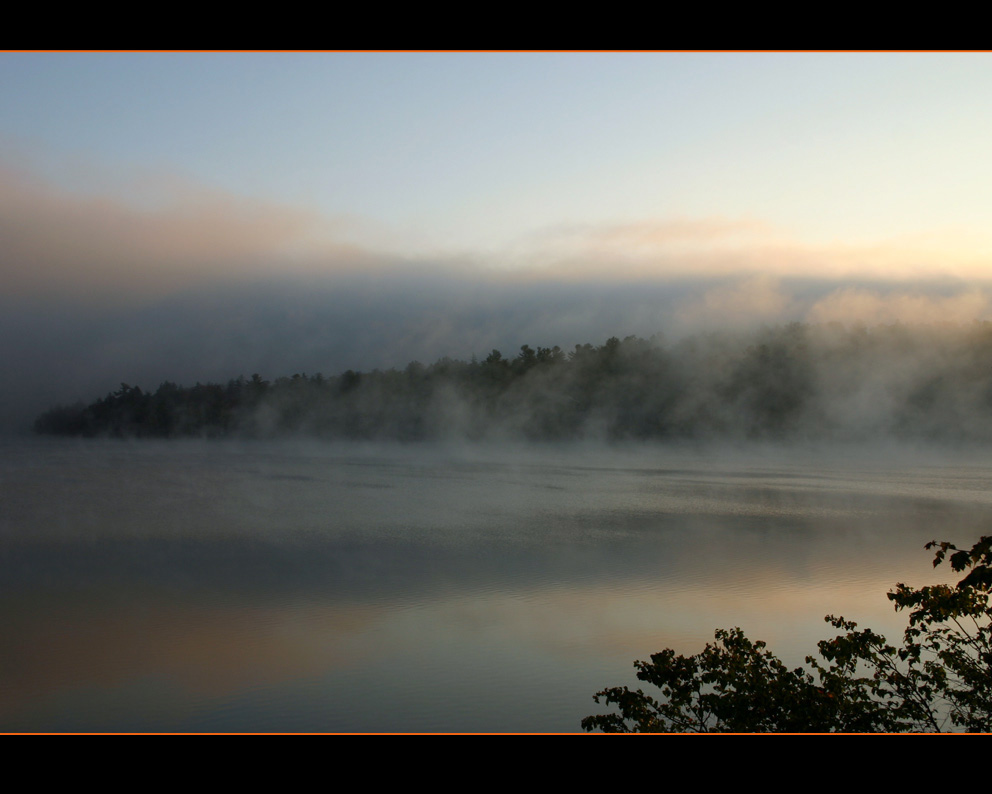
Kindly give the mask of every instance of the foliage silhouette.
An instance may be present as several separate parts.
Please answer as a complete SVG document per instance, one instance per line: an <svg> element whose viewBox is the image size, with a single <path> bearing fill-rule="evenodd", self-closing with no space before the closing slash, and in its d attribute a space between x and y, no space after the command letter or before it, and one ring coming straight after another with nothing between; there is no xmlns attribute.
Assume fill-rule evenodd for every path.
<svg viewBox="0 0 992 794"><path fill-rule="evenodd" d="M92 403L52 408L35 419L36 432L63 435L133 437L260 437L302 435L333 439L418 441L442 439L559 441L577 439L615 441L656 440L863 440L872 435L947 443L992 441L992 321L965 326L881 326L871 329L797 324L739 333L696 333L673 342L614 336L601 345L575 345L574 350L522 344L518 355L507 357L495 349L487 356L466 361L443 358L429 365L411 361L404 369L348 371L332 376L297 374L268 381L259 375L186 388L166 381L155 391L124 385Z"/></svg>
<svg viewBox="0 0 992 794"><path fill-rule="evenodd" d="M824 619L846 633L818 644L820 658L806 657L807 668L789 669L760 642L751 642L739 628L716 631L715 640L696 656L682 656L669 649L652 655L650 662L635 661L638 678L660 689L661 699L624 687L607 688L594 696L595 702L617 707L618 712L583 718L582 729L617 733L676 732L938 732L949 729L977 732L992 732L992 609L987 601L992 584L992 536L984 536L967 551L948 543L932 541L925 548L937 550L933 566L943 563L949 551L951 569L968 574L955 585L937 585L914 589L900 583L888 595L897 609L910 611L901 647L890 646L882 635L830 614Z"/></svg>

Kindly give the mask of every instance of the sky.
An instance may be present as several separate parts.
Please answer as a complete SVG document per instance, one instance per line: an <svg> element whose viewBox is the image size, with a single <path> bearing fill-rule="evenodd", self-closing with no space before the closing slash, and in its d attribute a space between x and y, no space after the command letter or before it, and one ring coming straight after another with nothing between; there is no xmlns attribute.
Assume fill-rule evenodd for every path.
<svg viewBox="0 0 992 794"><path fill-rule="evenodd" d="M189 385L259 372L268 376L396 366L537 345L601 344L609 335L674 336L707 328L785 322L971 322L992 316L992 156L992 54L974 53L35 53L0 52L0 363L7 381L0 399L0 427L22 427L51 404L94 399L124 382L153 389L164 379Z"/></svg>

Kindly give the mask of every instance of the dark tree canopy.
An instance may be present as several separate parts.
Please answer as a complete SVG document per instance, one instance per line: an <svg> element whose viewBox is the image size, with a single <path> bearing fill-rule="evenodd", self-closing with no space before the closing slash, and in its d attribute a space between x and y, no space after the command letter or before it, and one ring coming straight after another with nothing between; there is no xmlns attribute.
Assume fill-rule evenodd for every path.
<svg viewBox="0 0 992 794"><path fill-rule="evenodd" d="M51 409L35 420L38 433L152 437L201 436L265 437L302 434L324 438L414 441L451 438L476 439L564 440L590 438L606 440L745 439L862 439L871 434L940 442L992 440L992 323L976 323L970 326L883 326L871 329L793 324L746 334L699 334L674 342L612 337L599 346L584 343L571 350L523 344L517 354L506 356L498 350L464 361L445 357L430 365L412 361L401 370L346 371L336 376L297 374L268 381L259 376L185 387L167 381L151 392L125 384L95 402Z"/></svg>
<svg viewBox="0 0 992 794"><path fill-rule="evenodd" d="M943 563L949 551L952 570L967 573L956 585L938 585L914 589L900 583L888 595L897 610L909 611L909 622L900 647L889 645L884 637L844 619L827 616L826 620L846 633L819 643L818 657L807 656L807 667L788 669L762 642L752 642L738 629L716 631L715 641L694 657L678 655L670 649L652 655L649 662L635 661L638 678L658 689L657 697L625 687L608 688L594 695L595 702L613 706L617 711L586 717L581 724L586 731L622 732L889 732L992 731L992 609L987 601L992 583L992 536L983 537L967 551L948 543L929 543L927 549L938 548L933 566Z"/></svg>

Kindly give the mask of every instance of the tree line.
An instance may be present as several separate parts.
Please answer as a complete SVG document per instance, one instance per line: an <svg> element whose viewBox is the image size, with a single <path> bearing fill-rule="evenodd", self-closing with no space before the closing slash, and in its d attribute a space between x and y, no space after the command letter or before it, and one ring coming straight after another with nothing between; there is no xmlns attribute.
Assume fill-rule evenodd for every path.
<svg viewBox="0 0 992 794"><path fill-rule="evenodd" d="M601 345L579 344L570 350L524 344L516 355L507 358L498 349L467 361L443 358L428 366L414 360L402 369L347 371L333 376L298 374L269 381L259 375L185 387L166 381L152 392L127 384L91 403L55 407L38 416L33 428L40 433L88 436L182 437L266 437L303 434L332 439L413 441L450 438L551 440L580 439L801 439L862 438L866 434L949 441L992 440L992 322L963 326L859 326L788 324L745 334L701 333L671 342L658 338L610 338Z"/></svg>

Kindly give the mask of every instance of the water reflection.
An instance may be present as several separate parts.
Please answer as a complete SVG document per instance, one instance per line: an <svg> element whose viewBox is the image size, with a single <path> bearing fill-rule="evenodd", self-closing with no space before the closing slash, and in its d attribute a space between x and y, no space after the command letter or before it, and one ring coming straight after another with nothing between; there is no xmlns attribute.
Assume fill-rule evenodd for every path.
<svg viewBox="0 0 992 794"><path fill-rule="evenodd" d="M934 576L923 543L935 536L967 540L986 530L990 507L987 468L977 461L941 465L808 461L716 457L704 452L606 454L547 453L543 459L450 450L433 453L277 445L26 443L4 460L0 490L0 618L6 641L0 651L0 727L11 730L576 730L598 688L633 679L630 663L666 646L697 653L716 627L738 625L795 664L829 631L821 617L831 611L894 634L901 624L883 595L898 579L923 584Z"/></svg>

